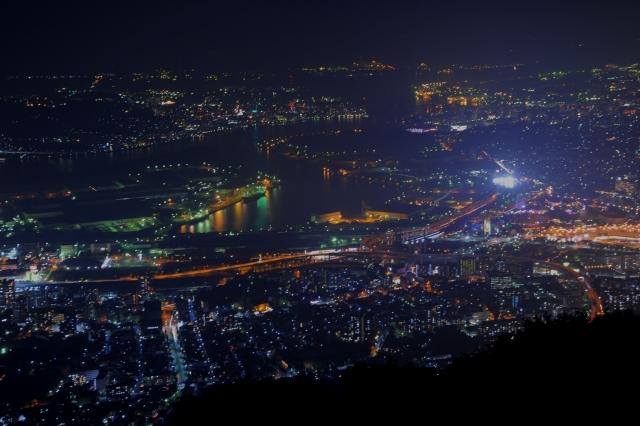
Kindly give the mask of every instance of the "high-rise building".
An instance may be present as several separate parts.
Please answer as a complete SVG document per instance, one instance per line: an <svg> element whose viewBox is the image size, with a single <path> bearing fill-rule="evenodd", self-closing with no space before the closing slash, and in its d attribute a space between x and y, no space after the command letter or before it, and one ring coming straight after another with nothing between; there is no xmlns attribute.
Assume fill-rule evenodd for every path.
<svg viewBox="0 0 640 426"><path fill-rule="evenodd" d="M460 276L465 276L472 275L476 274L476 258L470 257L463 257L459 259L459 266L458 268Z"/></svg>
<svg viewBox="0 0 640 426"><path fill-rule="evenodd" d="M489 285L492 290L498 290L513 287L513 279L511 275L495 270L493 271L485 271L485 280Z"/></svg>
<svg viewBox="0 0 640 426"><path fill-rule="evenodd" d="M496 259L494 263L494 265L495 269L499 271L504 273L507 272L507 263L505 259Z"/></svg>
<svg viewBox="0 0 640 426"><path fill-rule="evenodd" d="M10 306L15 298L15 280L12 279L8 280L6 278L2 280L1 292L2 290L1 299L2 297L1 303L5 306Z"/></svg>

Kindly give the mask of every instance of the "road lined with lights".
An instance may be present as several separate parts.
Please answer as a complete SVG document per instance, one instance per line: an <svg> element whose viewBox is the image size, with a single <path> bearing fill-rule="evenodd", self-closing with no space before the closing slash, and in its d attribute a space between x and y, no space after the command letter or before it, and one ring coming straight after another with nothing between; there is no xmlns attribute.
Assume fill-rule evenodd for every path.
<svg viewBox="0 0 640 426"><path fill-rule="evenodd" d="M225 265L221 265L209 268L166 274L156 274L150 278L163 280L170 279L179 279L188 277L203 276L217 272L248 268L281 262L310 258L317 262L327 261L339 259L355 252L345 252L338 250L321 250L316 252L285 255L249 262ZM127 276L125 277L95 280L84 280L48 281L21 283L16 284L23 286L39 285L43 284L50 285L59 285L81 283L90 283L128 281L139 281L140 277L133 277ZM293 265L286 265L282 267L289 267Z"/></svg>

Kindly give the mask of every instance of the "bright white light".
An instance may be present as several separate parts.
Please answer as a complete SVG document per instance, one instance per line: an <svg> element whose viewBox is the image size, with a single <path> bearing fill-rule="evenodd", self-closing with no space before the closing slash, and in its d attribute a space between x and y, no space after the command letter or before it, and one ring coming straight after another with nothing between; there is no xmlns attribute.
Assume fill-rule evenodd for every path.
<svg viewBox="0 0 640 426"><path fill-rule="evenodd" d="M493 179L493 183L499 185L503 186L507 188L514 188L515 186L516 181L512 176L508 176L506 177L498 177Z"/></svg>

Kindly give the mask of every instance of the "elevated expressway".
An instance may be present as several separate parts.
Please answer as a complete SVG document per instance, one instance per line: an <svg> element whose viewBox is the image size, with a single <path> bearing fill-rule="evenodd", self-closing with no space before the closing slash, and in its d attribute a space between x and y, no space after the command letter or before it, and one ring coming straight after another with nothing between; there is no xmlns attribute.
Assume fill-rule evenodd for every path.
<svg viewBox="0 0 640 426"><path fill-rule="evenodd" d="M424 263L429 262L439 262L450 263L457 262L458 255L407 253L392 251L390 247L386 249L361 250L355 251L329 250L323 250L307 253L284 255L255 261L226 265L221 265L209 268L166 274L158 274L150 277L154 280L167 280L204 277L227 271L263 271L269 269L275 269L297 267L330 261L341 260L352 260L361 262L380 261L408 261ZM574 277L582 286L590 300L591 308L591 319L603 313L603 305L595 290L584 280L582 276L570 268L558 263L539 259L513 256L500 256L508 261L529 261L552 268ZM61 282L47 281L28 283L21 283L22 286L55 285L60 285L76 283L85 283L89 281L67 281ZM138 277L123 277L117 280L112 279L104 280L92 280L91 283L122 281L120 282L139 281Z"/></svg>
<svg viewBox="0 0 640 426"><path fill-rule="evenodd" d="M452 263L457 261L458 255L445 255L405 253L382 249L376 249L367 251L351 251L329 250L300 254L285 255L263 260L231 265L223 265L208 269L189 271L173 274L155 275L153 279L165 280L201 276L205 276L212 273L234 270L253 270L270 266L271 269L285 268L308 265L313 263L336 260L382 261L383 260L394 261L434 262L439 261ZM559 263L533 258L513 256L501 256L504 260L513 261L528 261L554 269L572 277L580 283L590 301L592 319L604 312L602 303L596 292L581 275L572 269Z"/></svg>
<svg viewBox="0 0 640 426"><path fill-rule="evenodd" d="M394 242L399 242L403 243L423 241L425 239L434 239L441 235L445 229L461 218L477 211L496 201L499 194L495 193L490 196L477 201L467 206L451 216L424 227L417 228L413 227L401 228L395 232L391 232L376 234L365 239L362 243L365 249L371 250L380 245L388 245Z"/></svg>

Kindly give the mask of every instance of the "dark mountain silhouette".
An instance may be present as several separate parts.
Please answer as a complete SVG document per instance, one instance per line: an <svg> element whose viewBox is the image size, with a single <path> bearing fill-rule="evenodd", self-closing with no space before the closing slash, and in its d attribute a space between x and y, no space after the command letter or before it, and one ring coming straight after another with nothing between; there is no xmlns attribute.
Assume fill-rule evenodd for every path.
<svg viewBox="0 0 640 426"><path fill-rule="evenodd" d="M175 404L168 420L169 424L207 424L221 418L232 418L236 421L262 421L293 416L301 421L364 421L401 420L446 415L451 422L481 420L492 410L526 412L526 418L539 420L550 419L558 415L590 415L592 400L600 407L623 405L631 396L640 376L640 370L637 366L640 353L640 316L626 312L605 315L590 321L584 314L568 315L553 319L547 317L525 322L523 331L503 336L489 347L455 359L447 369L441 370L399 365L390 358L384 365L359 364L343 372L340 377L330 381L315 380L312 376L300 375L294 378L267 380L242 379L235 384L210 386L198 396L182 400Z"/></svg>

